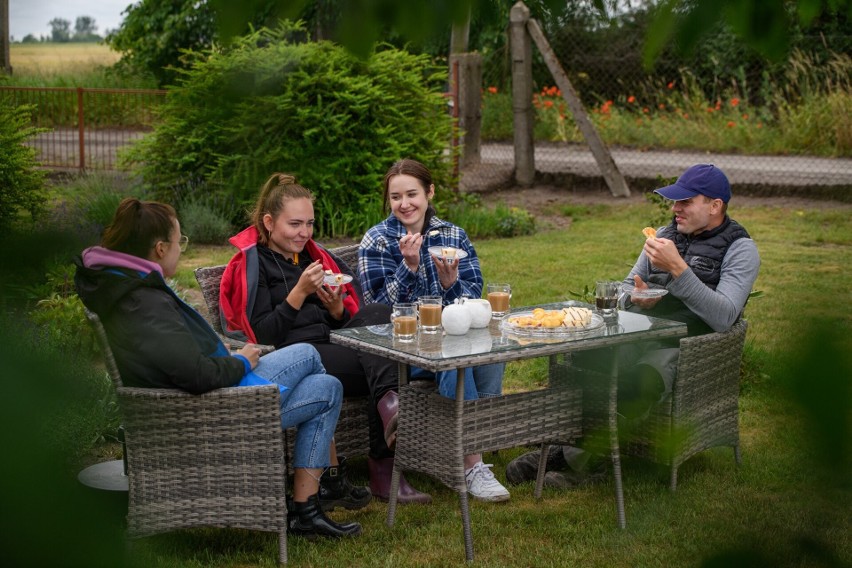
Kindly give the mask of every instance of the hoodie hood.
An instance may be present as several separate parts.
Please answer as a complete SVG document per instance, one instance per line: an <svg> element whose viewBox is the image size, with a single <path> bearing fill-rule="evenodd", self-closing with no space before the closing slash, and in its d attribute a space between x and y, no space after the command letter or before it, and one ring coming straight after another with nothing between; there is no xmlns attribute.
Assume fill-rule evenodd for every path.
<svg viewBox="0 0 852 568"><path fill-rule="evenodd" d="M83 251L81 256L83 264L86 268L99 269L110 267L125 268L131 270L135 270L146 274L155 271L159 272L162 277L162 267L155 262L132 255L116 251L99 246L93 246Z"/></svg>
<svg viewBox="0 0 852 568"><path fill-rule="evenodd" d="M79 297L88 308L102 316L110 313L117 302L131 291L141 287L168 289L163 278L160 266L154 262L131 255L96 246L85 250L75 261L76 266L75 283Z"/></svg>

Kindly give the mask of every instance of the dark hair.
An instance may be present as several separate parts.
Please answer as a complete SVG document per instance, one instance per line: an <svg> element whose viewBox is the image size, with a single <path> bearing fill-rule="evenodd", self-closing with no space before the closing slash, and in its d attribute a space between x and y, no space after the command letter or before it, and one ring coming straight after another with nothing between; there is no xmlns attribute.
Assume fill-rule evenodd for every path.
<svg viewBox="0 0 852 568"><path fill-rule="evenodd" d="M296 183L295 177L289 174L273 173L261 188L260 194L250 217L259 234L258 241L265 246L269 243L269 234L263 222L263 217L269 213L273 218L277 217L284 208L287 201L299 198L307 198L313 203L314 197L310 190Z"/></svg>
<svg viewBox="0 0 852 568"><path fill-rule="evenodd" d="M128 197L121 201L115 213L111 223L104 231L101 240L101 245L105 248L143 258L147 258L152 248L160 241L169 242L177 215L174 208L166 204L150 201L141 201L136 198Z"/></svg>
<svg viewBox="0 0 852 568"><path fill-rule="evenodd" d="M417 179L423 188L425 193L428 194L430 186L433 184L430 170L423 164L415 160L408 158L404 158L394 163L385 174L383 183L384 191L384 202L385 212L390 211L389 194L389 185L391 178L397 175L408 175ZM430 204L429 209L433 209Z"/></svg>

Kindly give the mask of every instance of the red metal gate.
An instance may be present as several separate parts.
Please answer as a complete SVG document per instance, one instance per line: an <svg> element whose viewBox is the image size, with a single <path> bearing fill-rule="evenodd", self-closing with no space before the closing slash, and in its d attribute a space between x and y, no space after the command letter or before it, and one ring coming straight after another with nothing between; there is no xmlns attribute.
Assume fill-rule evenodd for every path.
<svg viewBox="0 0 852 568"><path fill-rule="evenodd" d="M15 105L31 105L35 107L32 113L33 126L48 129L27 142L37 150L38 159L42 165L56 168L97 169L118 169L118 151L122 147L150 132L157 116L157 109L165 100L166 90L110 89L0 86L0 99Z"/></svg>

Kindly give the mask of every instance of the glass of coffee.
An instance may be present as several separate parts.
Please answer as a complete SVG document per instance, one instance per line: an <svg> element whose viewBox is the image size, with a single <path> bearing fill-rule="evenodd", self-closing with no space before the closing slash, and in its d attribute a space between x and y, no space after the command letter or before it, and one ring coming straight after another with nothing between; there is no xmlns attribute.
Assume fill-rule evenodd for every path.
<svg viewBox="0 0 852 568"><path fill-rule="evenodd" d="M424 296L419 298L418 302L419 308L419 322L421 331L428 334L432 334L437 333L441 326L442 302L442 298L438 296Z"/></svg>
<svg viewBox="0 0 852 568"><path fill-rule="evenodd" d="M414 340L417 332L417 304L411 303L398 303L393 305L393 309L391 317L394 338L404 342L409 342Z"/></svg>
<svg viewBox="0 0 852 568"><path fill-rule="evenodd" d="M511 294L511 285L504 283L491 283L487 285L487 299L491 305L492 313L492 317L497 318L503 317L509 311Z"/></svg>
<svg viewBox="0 0 852 568"><path fill-rule="evenodd" d="M595 300L597 311L602 315L605 320L612 319L617 317L617 306L622 284L620 281L597 281L595 291Z"/></svg>

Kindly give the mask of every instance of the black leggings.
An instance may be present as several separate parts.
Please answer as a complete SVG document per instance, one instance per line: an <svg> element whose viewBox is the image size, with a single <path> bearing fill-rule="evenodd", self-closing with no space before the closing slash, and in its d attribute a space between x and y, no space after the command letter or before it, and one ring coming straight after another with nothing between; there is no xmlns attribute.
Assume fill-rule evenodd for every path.
<svg viewBox="0 0 852 568"><path fill-rule="evenodd" d="M390 390L396 391L398 387L398 364L390 359L369 353L357 351L349 347L330 343L314 343L328 374L337 377L342 383L345 397L369 396L372 402L369 406L368 418L370 437L370 456L377 459L393 456L393 452L388 448L384 438L384 428L376 409L377 402ZM362 306L358 313L344 327L359 327L390 323L391 308L383 304L372 304Z"/></svg>

